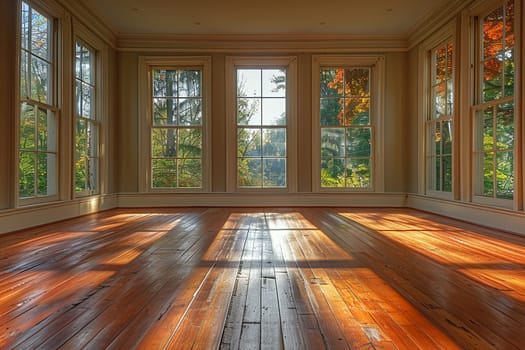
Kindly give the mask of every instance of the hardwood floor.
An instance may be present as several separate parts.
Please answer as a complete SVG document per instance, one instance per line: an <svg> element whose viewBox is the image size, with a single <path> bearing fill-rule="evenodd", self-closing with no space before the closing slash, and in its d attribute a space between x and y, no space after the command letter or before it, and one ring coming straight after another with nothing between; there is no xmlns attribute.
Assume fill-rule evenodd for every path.
<svg viewBox="0 0 525 350"><path fill-rule="evenodd" d="M199 208L118 209L0 236L0 349L214 349L510 349L522 349L525 330L525 236L512 235L409 209L301 208L281 209Z"/></svg>

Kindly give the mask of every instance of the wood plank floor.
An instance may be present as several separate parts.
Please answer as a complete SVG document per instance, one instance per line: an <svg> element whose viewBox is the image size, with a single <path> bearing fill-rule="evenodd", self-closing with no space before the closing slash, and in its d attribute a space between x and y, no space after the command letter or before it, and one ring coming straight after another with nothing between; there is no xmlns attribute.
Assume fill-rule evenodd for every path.
<svg viewBox="0 0 525 350"><path fill-rule="evenodd" d="M525 237L487 229L418 211L405 209L293 208L286 209L193 208L118 209L0 236L0 349L368 349L524 349L525 319Z"/></svg>

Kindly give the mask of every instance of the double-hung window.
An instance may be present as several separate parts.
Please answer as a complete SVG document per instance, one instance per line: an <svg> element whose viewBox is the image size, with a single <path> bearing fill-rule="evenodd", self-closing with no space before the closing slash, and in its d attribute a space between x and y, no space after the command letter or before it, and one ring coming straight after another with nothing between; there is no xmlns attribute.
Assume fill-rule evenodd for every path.
<svg viewBox="0 0 525 350"><path fill-rule="evenodd" d="M474 194L477 201L503 206L512 207L513 203L515 186L515 108L515 66L516 60L514 26L514 0L508 0L478 18L477 35L477 86L476 102L474 106Z"/></svg>
<svg viewBox="0 0 525 350"><path fill-rule="evenodd" d="M454 48L453 39L450 37L433 48L429 51L430 75L428 106L426 122L426 158L427 180L427 191L430 193L439 193L444 194L452 192L453 171L453 148L452 144L453 134L454 92Z"/></svg>
<svg viewBox="0 0 525 350"><path fill-rule="evenodd" d="M28 2L21 2L20 31L20 69L19 73L20 99L20 104L18 144L18 184L19 192L18 196L22 203L51 200L57 198L58 190L58 112L56 93L56 61L54 29L54 19Z"/></svg>
<svg viewBox="0 0 525 350"><path fill-rule="evenodd" d="M379 134L381 115L381 97L378 83L382 73L382 59L378 57L340 56L315 56L313 67L313 93L314 133L313 188L320 190L382 190L382 165L378 161L381 150Z"/></svg>
<svg viewBox="0 0 525 350"><path fill-rule="evenodd" d="M75 176L74 181L76 195L87 195L99 192L99 141L100 119L98 115L97 103L96 60L96 52L81 41L77 41L75 45L75 106L74 110L75 116L75 145L74 166Z"/></svg>

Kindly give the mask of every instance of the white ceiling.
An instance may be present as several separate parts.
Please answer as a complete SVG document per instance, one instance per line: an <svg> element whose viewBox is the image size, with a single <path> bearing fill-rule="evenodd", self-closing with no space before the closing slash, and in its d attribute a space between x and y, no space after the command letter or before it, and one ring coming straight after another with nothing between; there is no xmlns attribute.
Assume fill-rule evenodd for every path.
<svg viewBox="0 0 525 350"><path fill-rule="evenodd" d="M117 34L143 33L156 34L327 34L408 36L414 28L429 18L431 14L443 7L452 0L344 0L267 0L263 1L241 0L78 0L110 27Z"/></svg>

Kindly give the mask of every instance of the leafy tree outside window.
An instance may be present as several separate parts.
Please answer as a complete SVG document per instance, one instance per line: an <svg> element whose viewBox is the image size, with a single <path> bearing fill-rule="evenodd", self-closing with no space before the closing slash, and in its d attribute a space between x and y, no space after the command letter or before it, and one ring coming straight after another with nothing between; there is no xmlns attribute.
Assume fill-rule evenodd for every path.
<svg viewBox="0 0 525 350"><path fill-rule="evenodd" d="M321 68L320 73L320 101L321 181L321 188L341 188L368 189L372 188L372 141L373 129L370 117L370 69L354 67L350 68L336 67L334 68Z"/></svg>
<svg viewBox="0 0 525 350"><path fill-rule="evenodd" d="M161 68L152 70L152 92L151 145L151 188L203 188L203 115L202 76L202 69L184 69Z"/></svg>
<svg viewBox="0 0 525 350"><path fill-rule="evenodd" d="M476 138L475 147L475 194L484 197L510 200L514 198L514 193L515 111L514 93L515 69L514 1L508 0L501 6L495 9L480 20L480 60L478 65L479 69L479 103L475 107L475 134Z"/></svg>
<svg viewBox="0 0 525 350"><path fill-rule="evenodd" d="M96 97L95 52L82 43L77 41L75 45L75 170L75 192L78 194L91 194L98 191L98 169L99 159L98 152L99 122L97 118Z"/></svg>
<svg viewBox="0 0 525 350"><path fill-rule="evenodd" d="M453 78L454 70L454 48L452 39L449 39L430 50L430 68L431 73L430 86L430 107L426 125L427 131L427 157L428 181L427 188L432 191L445 192L452 192L452 149L454 101L454 82Z"/></svg>
<svg viewBox="0 0 525 350"><path fill-rule="evenodd" d="M54 75L52 27L53 20L37 10L29 2L22 2L20 17L20 73L19 77L20 91L20 107L18 160L19 166L18 177L20 199L52 196L57 194L57 139L58 135L57 114L53 92L55 80Z"/></svg>

